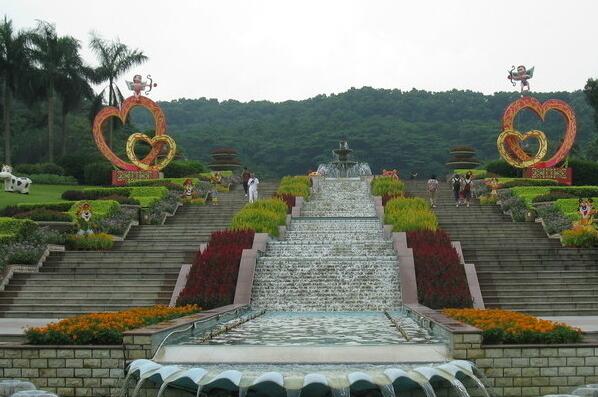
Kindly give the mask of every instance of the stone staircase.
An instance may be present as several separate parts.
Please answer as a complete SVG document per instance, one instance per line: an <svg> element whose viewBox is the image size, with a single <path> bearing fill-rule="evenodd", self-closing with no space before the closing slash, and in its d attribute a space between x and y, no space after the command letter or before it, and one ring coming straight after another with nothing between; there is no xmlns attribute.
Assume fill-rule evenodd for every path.
<svg viewBox="0 0 598 397"><path fill-rule="evenodd" d="M341 178L337 179L326 179L321 182L321 191L305 203L300 217L293 218L284 240L269 242L265 254L258 258L252 293L252 305L257 308L291 311L346 311L381 310L397 308L401 302L397 258L390 241L384 237L381 223L376 215L368 183L357 178Z"/></svg>
<svg viewBox="0 0 598 397"><path fill-rule="evenodd" d="M221 194L219 206L181 206L175 216L167 218L166 225L145 225L132 227L125 241L116 243L111 251L68 251L60 253L52 253L38 273L16 273L0 296L0 317L27 318L62 318L90 312L112 311L159 304L168 305L182 264L191 262L201 243L207 242L212 232L229 227L232 216L247 202L241 189ZM260 183L260 190L263 197L269 196L275 191L276 183Z"/></svg>
<svg viewBox="0 0 598 397"><path fill-rule="evenodd" d="M598 249L583 249L563 248L558 240L547 238L540 224L531 222L515 223L496 206L482 206L475 202L468 208L456 208L449 184L442 184L438 196L438 206L435 210L441 227L450 234L452 240L461 242L465 261L475 264L486 308L501 308L526 312L541 316L598 315ZM407 181L407 191L413 195L427 198L425 181Z"/></svg>

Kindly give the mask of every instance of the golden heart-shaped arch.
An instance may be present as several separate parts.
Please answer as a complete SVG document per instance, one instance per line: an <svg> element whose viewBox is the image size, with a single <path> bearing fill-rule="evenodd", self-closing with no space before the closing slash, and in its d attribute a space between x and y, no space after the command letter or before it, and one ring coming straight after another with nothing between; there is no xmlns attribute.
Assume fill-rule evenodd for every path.
<svg viewBox="0 0 598 397"><path fill-rule="evenodd" d="M504 130L499 136L497 140L497 147L502 158L511 165L518 168L526 168L538 163L544 158L548 150L548 142L544 133L539 130L532 130L524 134L513 130ZM509 149L506 144L513 141L517 141L517 147L519 147L519 143L530 138L534 138L538 139L539 147L536 154L532 156L527 155L525 159L513 158Z"/></svg>
<svg viewBox="0 0 598 397"><path fill-rule="evenodd" d="M141 133L134 133L127 139L126 148L126 153L131 163L143 170L148 170L159 171L168 165L174 157L176 153L176 144L173 138L167 135L158 135L151 138L145 134ZM168 145L168 151L165 158L164 158L155 164L148 164L137 158L135 151L135 145L139 142L147 142L152 148L152 152L158 147L162 147L163 143Z"/></svg>

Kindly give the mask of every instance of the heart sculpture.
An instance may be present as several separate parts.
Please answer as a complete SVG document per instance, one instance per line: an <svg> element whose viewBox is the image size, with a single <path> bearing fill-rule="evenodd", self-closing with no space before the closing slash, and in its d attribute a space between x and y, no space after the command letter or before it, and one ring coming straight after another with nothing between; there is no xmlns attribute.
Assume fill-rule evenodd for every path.
<svg viewBox="0 0 598 397"><path fill-rule="evenodd" d="M124 124L128 116L129 111L133 108L138 106L148 109L153 116L155 123L155 133L156 137L165 135L166 131L166 122L165 117L160 107L150 99L140 95L138 98L132 97L127 98L122 104L121 108L111 107L105 107L96 115L93 125L93 133L94 139L100 151L112 164L121 169L131 171L139 170L144 168L127 162L118 157L107 144L104 137L102 129L104 122L112 117L118 117ZM163 142L161 141L152 146L150 153L143 159L138 161L143 164L147 165L153 162L157 157L162 149Z"/></svg>
<svg viewBox="0 0 598 397"><path fill-rule="evenodd" d="M553 167L565 159L572 147L576 136L576 118L573 109L565 102L561 100L552 99L542 103L533 97L525 96L511 103L506 109L503 115L503 131L515 131L514 124L514 120L516 116L521 110L528 109L532 110L541 120L544 120L546 113L551 110L555 110L563 116L567 123L562 144L551 158L545 161L541 161L537 156L531 157L521 148L519 144L521 140L517 135L509 134L504 138L504 143L516 158L516 160L537 168L546 168ZM537 160L536 162L528 163L532 160Z"/></svg>
<svg viewBox="0 0 598 397"><path fill-rule="evenodd" d="M151 137L151 138L142 133L135 133L128 137L126 145L126 153L131 162L136 166L143 170L162 170L174 158L176 151L176 143L169 135L162 135ZM161 144L167 144L169 148L165 158L155 164L148 164L137 158L134 150L136 143L141 141L147 143L152 147L152 151Z"/></svg>
<svg viewBox="0 0 598 397"><path fill-rule="evenodd" d="M499 136L497 140L497 146L501 157L511 165L518 168L526 168L538 163L546 155L548 148L548 142L544 132L537 130L533 130L523 134L517 131L509 130L504 130ZM512 158L511 153L507 148L505 144L508 139L516 142L518 148L520 148L519 143L530 138L538 138L539 146L537 153L531 157L525 153L527 158L526 160L517 159Z"/></svg>

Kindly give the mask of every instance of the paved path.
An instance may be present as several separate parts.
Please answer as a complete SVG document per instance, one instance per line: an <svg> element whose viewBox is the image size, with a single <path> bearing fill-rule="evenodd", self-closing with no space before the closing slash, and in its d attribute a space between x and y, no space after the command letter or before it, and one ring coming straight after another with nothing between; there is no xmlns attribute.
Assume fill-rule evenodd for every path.
<svg viewBox="0 0 598 397"><path fill-rule="evenodd" d="M583 332L588 333L598 333L598 316L553 316L555 317L549 316L551 317L541 317L548 320L560 322L565 323L573 327L580 328Z"/></svg>
<svg viewBox="0 0 598 397"><path fill-rule="evenodd" d="M30 327L35 327L44 326L51 322L60 321L57 319L29 318L0 318L0 335L24 335L24 329Z"/></svg>

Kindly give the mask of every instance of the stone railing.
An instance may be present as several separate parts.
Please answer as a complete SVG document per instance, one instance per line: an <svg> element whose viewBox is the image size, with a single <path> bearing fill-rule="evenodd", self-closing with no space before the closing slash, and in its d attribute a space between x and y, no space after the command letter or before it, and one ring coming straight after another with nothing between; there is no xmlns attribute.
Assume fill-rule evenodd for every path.
<svg viewBox="0 0 598 397"><path fill-rule="evenodd" d="M267 233L255 233L252 249L244 249L242 254L235 292L234 303L236 305L242 305L249 304L251 300L251 294L255 272L256 263L257 263L258 252L264 252L270 237Z"/></svg>

